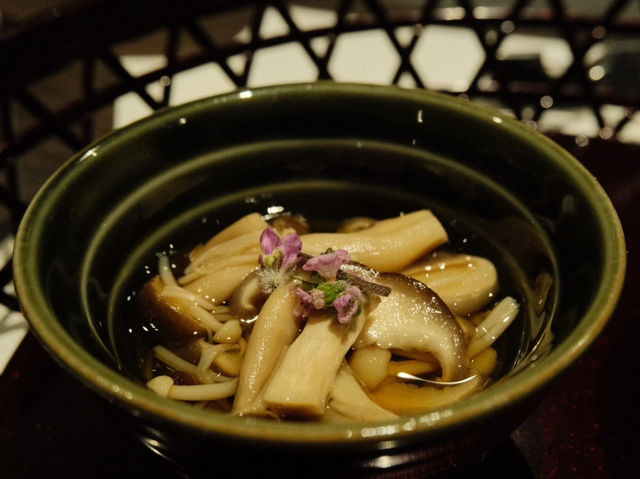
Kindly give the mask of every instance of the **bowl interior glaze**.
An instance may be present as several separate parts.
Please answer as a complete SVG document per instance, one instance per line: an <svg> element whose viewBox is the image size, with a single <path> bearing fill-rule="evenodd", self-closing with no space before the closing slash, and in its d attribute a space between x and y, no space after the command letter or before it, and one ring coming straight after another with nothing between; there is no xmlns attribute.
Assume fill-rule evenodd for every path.
<svg viewBox="0 0 640 479"><path fill-rule="evenodd" d="M186 457L175 435L227 445L309 453L374 453L413 446L429 452L426 461L455 454L454 442L465 436L478 449L512 430L524 418L546 386L586 350L604 326L620 293L625 269L624 239L615 210L597 182L576 160L549 139L499 113L448 96L400 88L326 83L322 82L242 91L165 110L116 132L81 151L50 179L29 207L19 231L15 254L15 283L26 316L43 345L70 372L135 419L145 438L179 463ZM513 294L523 302L522 314L499 344L501 380L475 397L439 411L412 416L393 423L336 425L274 422L220 415L158 397L142 385L129 331L136 327L132 319L136 292L153 267L157 251L185 251L245 213L256 211L265 214L274 208L308 215L320 229L348 216L365 215L382 218L419 208L431 208L449 231L453 248L491 256L499 267L503 294ZM541 277L554 280L549 295L540 295ZM486 433L486 425L494 423L494 432Z"/></svg>

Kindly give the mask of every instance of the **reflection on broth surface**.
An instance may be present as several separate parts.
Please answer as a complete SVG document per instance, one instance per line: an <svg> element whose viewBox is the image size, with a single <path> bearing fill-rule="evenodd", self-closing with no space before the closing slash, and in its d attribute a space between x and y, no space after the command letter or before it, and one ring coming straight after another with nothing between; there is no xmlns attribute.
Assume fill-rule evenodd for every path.
<svg viewBox="0 0 640 479"><path fill-rule="evenodd" d="M134 342L140 342L140 375L150 388L162 396L237 415L336 422L385 420L401 415L426 411L469 397L487 386L511 368L520 345L501 347L495 342L516 318L530 313L522 310L517 287L502 287L514 281L514 273L485 254L486 245L455 245L440 219L430 209L418 209L383 219L359 216L348 218L330 231L319 231L313 219L281 212L276 215L246 214L191 250L185 258L177 254L159 254L157 272L131 300L128 308L139 308L138 323L131 323Z"/></svg>

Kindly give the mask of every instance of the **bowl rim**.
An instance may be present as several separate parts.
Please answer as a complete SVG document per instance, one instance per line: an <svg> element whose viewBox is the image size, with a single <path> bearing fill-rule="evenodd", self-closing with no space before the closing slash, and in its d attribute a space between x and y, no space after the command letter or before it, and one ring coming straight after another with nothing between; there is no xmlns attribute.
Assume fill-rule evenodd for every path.
<svg viewBox="0 0 640 479"><path fill-rule="evenodd" d="M48 179L29 204L17 232L14 250L14 283L21 307L32 331L50 355L69 372L104 398L123 406L134 415L177 424L199 432L252 441L273 441L292 444L312 443L343 446L354 443L397 439L418 433L423 437L432 436L460 427L470 419L482 418L524 400L547 385L580 358L600 334L614 311L623 286L626 269L626 249L623 231L616 211L605 191L595 178L578 160L549 138L507 115L479 104L436 92L388 86L321 81L320 82L280 85L244 89L164 109L98 139L74 155ZM212 413L161 397L110 368L78 345L56 320L54 313L45 307L47 300L44 291L37 287L37 273L27 260L36 247L31 240L34 229L42 219L39 211L58 181L91 156L100 145L116 142L139 129L152 128L171 119L178 119L193 110L206 110L221 102L234 102L250 103L250 98L273 95L286 95L293 92L322 95L340 94L345 95L399 96L417 104L434 104L480 121L497 123L509 134L534 142L550 156L559 160L575 180L592 190L594 212L606 236L604 240L605 256L602 282L589 308L582 316L575 330L548 354L506 381L499 381L488 390L449 407L381 423L359 423L335 425L291 422L277 423L268 420Z"/></svg>

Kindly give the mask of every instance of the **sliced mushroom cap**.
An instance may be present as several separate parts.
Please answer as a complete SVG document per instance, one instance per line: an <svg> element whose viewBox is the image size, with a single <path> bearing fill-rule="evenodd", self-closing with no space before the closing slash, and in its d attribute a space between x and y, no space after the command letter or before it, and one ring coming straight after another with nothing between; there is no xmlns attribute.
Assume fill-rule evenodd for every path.
<svg viewBox="0 0 640 479"><path fill-rule="evenodd" d="M186 312L184 307L179 300L163 296L164 283L160 277L156 276L145 284L141 291L139 298L139 305L142 319L151 329L157 333L162 343L167 344L183 341L188 338L204 337L207 333L205 327L195 318Z"/></svg>
<svg viewBox="0 0 640 479"><path fill-rule="evenodd" d="M464 315L477 312L486 306L499 289L497 271L493 263L486 258L464 254L454 254L437 251L403 271L405 275L418 280L426 284L440 296L455 314Z"/></svg>
<svg viewBox="0 0 640 479"><path fill-rule="evenodd" d="M356 344L360 346L375 344L382 348L430 352L438 359L442 370L441 381L454 381L463 377L467 364L466 350L467 344L465 336L460 326L447 306L435 292L421 282L397 273L379 273L374 282L391 287L391 295L382 298L377 308L370 313L369 319Z"/></svg>
<svg viewBox="0 0 640 479"><path fill-rule="evenodd" d="M248 275L234 291L228 301L231 314L237 318L245 320L252 319L256 317L265 302L269 296L263 289L261 285L257 270Z"/></svg>

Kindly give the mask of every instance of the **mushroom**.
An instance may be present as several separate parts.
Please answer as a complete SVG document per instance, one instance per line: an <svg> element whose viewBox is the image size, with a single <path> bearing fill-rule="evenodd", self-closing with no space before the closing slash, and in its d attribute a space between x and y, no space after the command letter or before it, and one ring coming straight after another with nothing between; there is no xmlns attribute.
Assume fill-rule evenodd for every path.
<svg viewBox="0 0 640 479"><path fill-rule="evenodd" d="M251 320L257 317L258 313L269 296L264 290L261 285L260 279L257 270L247 276L233 292L228 301L231 314L235 317L242 320Z"/></svg>
<svg viewBox="0 0 640 479"><path fill-rule="evenodd" d="M244 360L239 375L239 381L233 409L234 413L240 415L260 414L264 412L262 402L259 394L278 363L282 354L295 339L299 331L299 322L292 312L298 298L292 293L289 285L283 285L276 289L269 297L260 311L258 319L255 323L248 342Z"/></svg>
<svg viewBox="0 0 640 479"><path fill-rule="evenodd" d="M457 254L435 251L419 262L404 270L403 274L418 280L427 285L440 296L455 314L464 315L479 311L489 302L499 289L497 270L491 261L482 257L464 254Z"/></svg>
<svg viewBox="0 0 640 479"><path fill-rule="evenodd" d="M179 298L168 297L164 294L164 284L160 276L156 276L145 284L140 293L139 304L143 320L150 329L156 332L164 344L184 341L187 338L203 337L207 335L207 330L201 322L187 311L187 308Z"/></svg>
<svg viewBox="0 0 640 479"><path fill-rule="evenodd" d="M318 416L324 414L328 395L346 354L360 333L368 315L368 311L371 306L375 307L375 302L369 302L360 314L356 316L347 324L342 324L335 320L335 313L322 310L309 317L301 333L286 350L278 367L273 373L265 387L263 398L268 409L279 415L308 416Z"/></svg>
<svg viewBox="0 0 640 479"><path fill-rule="evenodd" d="M406 383L398 379L389 377L377 388L371 392L372 399L383 408L399 415L420 413L448 405L466 398L481 389L486 382L486 378L481 375L475 375L470 379L451 386L440 387L422 386L411 383Z"/></svg>
<svg viewBox="0 0 640 479"><path fill-rule="evenodd" d="M369 319L356 343L357 347L361 347L374 344L382 348L430 352L436 357L442 370L440 381L454 381L462 378L467 366L466 348L467 342L462 329L447 306L435 292L421 282L397 273L379 273L375 278L375 282L391 288L391 295L381 298L380 305L369 314Z"/></svg>
<svg viewBox="0 0 640 479"><path fill-rule="evenodd" d="M327 404L328 408L332 409L344 417L359 421L383 421L397 418L397 415L383 408L373 401L369 395L365 392L361 383L349 366L344 361L329 392Z"/></svg>
<svg viewBox="0 0 640 479"><path fill-rule="evenodd" d="M324 253L328 248L337 249L344 249L348 251L352 260L365 264L380 271L398 271L408 266L424 255L447 242L448 238L446 231L435 215L430 210L420 210L376 222L369 227L354 232L334 233L312 233L302 235L303 251L307 254L315 256Z"/></svg>

